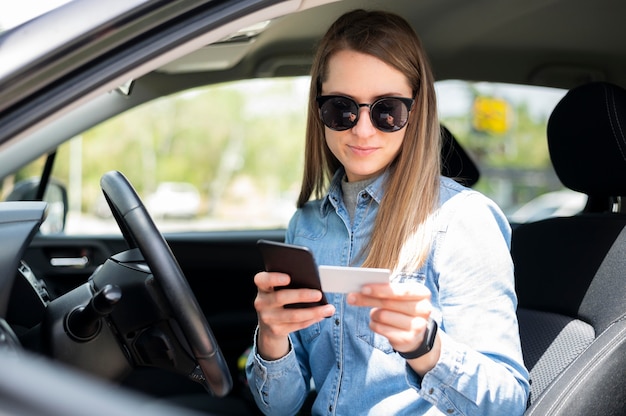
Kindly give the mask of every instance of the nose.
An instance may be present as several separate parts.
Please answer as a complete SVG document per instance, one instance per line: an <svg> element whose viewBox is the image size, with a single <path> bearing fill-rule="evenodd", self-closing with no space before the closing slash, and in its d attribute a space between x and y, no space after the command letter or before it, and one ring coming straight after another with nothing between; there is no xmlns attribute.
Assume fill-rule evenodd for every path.
<svg viewBox="0 0 626 416"><path fill-rule="evenodd" d="M373 126L370 115L370 107L367 105L359 105L359 118L356 124L352 129L353 133L358 136L367 137L372 135L376 133L376 128Z"/></svg>

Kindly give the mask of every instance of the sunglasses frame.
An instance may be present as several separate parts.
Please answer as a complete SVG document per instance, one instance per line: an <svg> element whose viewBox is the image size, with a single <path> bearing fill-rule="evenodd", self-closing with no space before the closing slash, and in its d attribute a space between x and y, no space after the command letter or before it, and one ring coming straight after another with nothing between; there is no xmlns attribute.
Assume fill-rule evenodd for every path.
<svg viewBox="0 0 626 416"><path fill-rule="evenodd" d="M411 112L415 101L414 99L405 97L387 96L376 99L375 101L369 104L365 103L360 103L349 97L341 95L322 95L315 97L320 111L320 118L323 124L330 129L336 131L345 131L354 127L358 122L360 118L360 107L368 107L370 120L373 126L380 131L387 133L398 131L404 128L408 123L408 118L404 125L401 126L394 129L386 130L380 127L373 118L373 115L371 109L377 104L382 101L391 99L400 101L407 108L407 113ZM328 101L332 99L336 99L338 98L343 99L353 103L357 109L354 120L352 125L344 128L338 128L330 126L325 122L321 112L322 106Z"/></svg>

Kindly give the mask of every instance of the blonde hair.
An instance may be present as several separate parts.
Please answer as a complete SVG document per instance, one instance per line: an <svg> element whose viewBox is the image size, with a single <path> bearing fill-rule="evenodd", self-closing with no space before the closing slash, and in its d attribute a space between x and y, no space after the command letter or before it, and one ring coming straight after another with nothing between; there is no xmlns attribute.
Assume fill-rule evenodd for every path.
<svg viewBox="0 0 626 416"><path fill-rule="evenodd" d="M331 178L341 164L326 145L323 125L320 119L316 99L327 76L328 62L331 56L341 50L351 50L374 56L405 74L413 89L415 102L410 114L400 152L390 165L388 179L363 266L389 268L395 271L413 271L424 263L430 249L431 234L427 225L428 219L437 206L439 194L440 156L440 132L432 71L419 37L408 23L400 16L382 11L367 11L359 9L344 14L332 24L320 43L312 65L306 136L304 174L297 207L302 207L311 197L322 198L326 192Z"/></svg>

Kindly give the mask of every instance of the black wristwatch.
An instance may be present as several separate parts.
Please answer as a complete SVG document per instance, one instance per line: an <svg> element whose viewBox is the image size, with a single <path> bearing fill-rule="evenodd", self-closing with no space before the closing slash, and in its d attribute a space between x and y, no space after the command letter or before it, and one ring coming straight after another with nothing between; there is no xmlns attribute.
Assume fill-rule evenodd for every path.
<svg viewBox="0 0 626 416"><path fill-rule="evenodd" d="M415 350L407 352L398 352L400 356L406 359L414 359L419 357L429 352L433 347L438 327L436 321L430 318L422 343Z"/></svg>

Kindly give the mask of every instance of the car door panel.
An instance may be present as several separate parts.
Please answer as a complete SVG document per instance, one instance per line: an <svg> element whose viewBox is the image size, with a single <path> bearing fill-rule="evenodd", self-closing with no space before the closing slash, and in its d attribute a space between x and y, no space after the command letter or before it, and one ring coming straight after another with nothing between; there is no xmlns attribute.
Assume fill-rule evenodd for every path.
<svg viewBox="0 0 626 416"><path fill-rule="evenodd" d="M96 269L101 264L111 255L124 249L125 244L121 237L99 237L95 238L66 236L38 235L26 251L24 259L36 277L44 281L51 297L54 298L85 282Z"/></svg>

